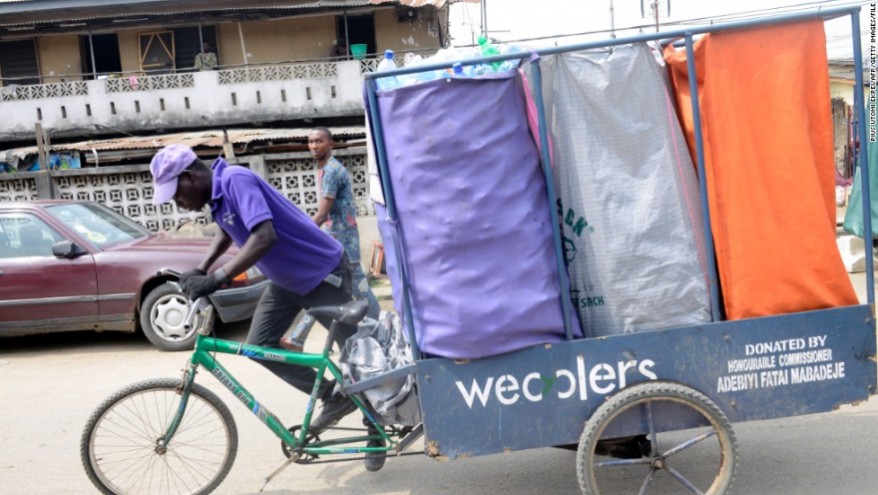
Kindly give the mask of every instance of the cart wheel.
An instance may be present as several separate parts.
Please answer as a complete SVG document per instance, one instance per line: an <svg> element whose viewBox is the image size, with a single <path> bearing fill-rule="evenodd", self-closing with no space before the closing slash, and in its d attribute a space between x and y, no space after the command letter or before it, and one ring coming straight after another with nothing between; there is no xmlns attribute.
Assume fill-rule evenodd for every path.
<svg viewBox="0 0 878 495"><path fill-rule="evenodd" d="M716 404L700 392L681 384L665 382L649 382L628 387L602 404L587 422L581 437L577 453L577 476L583 495L596 495L612 493L688 493L714 495L726 494L735 478L737 459L737 446L730 422ZM627 442L606 442L623 424L629 430L639 424L647 435ZM689 429L679 430L681 424L690 425Z"/></svg>

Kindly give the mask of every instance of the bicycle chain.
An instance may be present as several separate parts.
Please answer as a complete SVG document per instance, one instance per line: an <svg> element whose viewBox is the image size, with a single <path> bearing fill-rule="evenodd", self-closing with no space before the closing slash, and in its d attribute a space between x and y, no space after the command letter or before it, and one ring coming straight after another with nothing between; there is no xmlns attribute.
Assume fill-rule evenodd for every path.
<svg viewBox="0 0 878 495"><path fill-rule="evenodd" d="M296 464L305 465L323 464L345 462L362 460L366 460L368 457L363 456L361 457L343 458L327 460L317 460L301 461L297 461ZM390 454L386 455L386 458L400 457L405 456L422 455L426 455L422 452L404 452L397 454Z"/></svg>
<svg viewBox="0 0 878 495"><path fill-rule="evenodd" d="M360 457L349 457L326 460L319 460L319 457L308 460L303 459L296 462L296 464L305 465L324 464L366 460L367 456L362 456ZM368 429L364 428L344 427L330 427L323 431L325 432L330 430L345 431L368 432ZM420 455L424 455L424 452L403 452L396 454L392 454L386 452L386 458Z"/></svg>
<svg viewBox="0 0 878 495"><path fill-rule="evenodd" d="M322 431L320 432L323 433L326 431L334 430L343 431L359 431L368 432L367 428L356 427L358 428L352 427L340 427L332 426L334 427L329 427Z"/></svg>

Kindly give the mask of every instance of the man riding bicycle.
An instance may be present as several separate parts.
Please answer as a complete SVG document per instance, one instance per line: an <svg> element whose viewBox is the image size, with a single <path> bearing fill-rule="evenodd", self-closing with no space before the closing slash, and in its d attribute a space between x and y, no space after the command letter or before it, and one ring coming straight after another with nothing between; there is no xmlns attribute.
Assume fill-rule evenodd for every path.
<svg viewBox="0 0 878 495"><path fill-rule="evenodd" d="M198 158L189 146L173 144L161 149L152 159L150 167L155 187L153 204L158 205L173 199L179 208L200 212L206 204L210 206L211 216L219 228L203 260L197 267L181 276L180 285L191 300L211 294L236 276L255 266L271 281L257 305L247 338L247 344L279 348L279 341L301 310L324 305L337 305L351 301L351 270L339 242L320 230L309 217L263 179L245 167L231 166L222 158L218 158L209 166ZM356 405L342 393L333 393L334 383L322 378L319 390L322 412L310 425L311 432L320 433L356 409ZM314 369L258 360L257 362L297 389L309 395L316 376ZM233 258L208 274L208 270L233 242L240 248ZM342 347L345 340L357 331L353 325L339 325L335 343ZM328 329L332 321L318 319Z"/></svg>

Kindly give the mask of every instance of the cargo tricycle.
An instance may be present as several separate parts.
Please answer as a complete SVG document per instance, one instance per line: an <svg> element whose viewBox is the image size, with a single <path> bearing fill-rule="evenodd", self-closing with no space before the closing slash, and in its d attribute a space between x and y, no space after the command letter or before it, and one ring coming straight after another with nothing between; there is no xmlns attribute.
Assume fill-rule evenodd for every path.
<svg viewBox="0 0 878 495"><path fill-rule="evenodd" d="M212 375L280 439L284 458L266 483L287 467L366 458L374 471L389 457L417 454L440 459L457 459L543 447L575 449L578 481L583 494L660 493L728 494L738 473L738 452L733 423L826 412L865 400L876 393L876 343L872 257L867 257L867 302L745 318L727 318L714 251L709 194L694 47L698 35L849 16L854 40L859 40L859 8L841 8L527 51L445 61L366 75L365 99L380 186L382 233L390 274L411 360L358 382L344 375L331 350L336 323L359 324L367 310L362 302L310 309L310 313L334 319L321 354L252 346L213 337L210 306L198 300L189 319L200 331L182 378L149 380L126 387L105 400L90 417L82 437L81 456L88 477L104 493L209 493L221 483L233 464L238 444L235 422L225 402L194 380L200 369ZM572 302L563 225L577 226L558 205L553 161L564 151L550 142L540 63L553 55L614 49L647 42L684 45L689 62L689 105L694 125L692 155L699 178L698 193L706 257L704 280L709 296L705 321L695 324L585 337ZM555 281L549 303L560 323L556 337L510 343L499 328L492 335L502 353L480 343L480 330L493 319L503 320L544 290L527 279L494 290L489 277L457 262L467 253L421 252L408 219L417 212L406 181L415 171L400 166L409 150L401 149L381 99L395 97L393 105L417 107L426 100L419 87L462 86L458 107L427 116L431 126L452 129L456 138L433 146L456 147L483 140L493 129L463 128L457 118L467 107L466 84L505 78L531 94L532 144L538 151L539 186ZM218 360L226 354L311 367L334 378L367 420L367 428L336 427L316 434L308 430L317 399L317 382L298 425L288 426L247 391ZM420 407L419 422L394 425L377 413L366 391L410 381ZM461 277L460 293L440 296L430 291L434 281L420 269L434 260L440 274ZM450 321L466 342L445 354L427 329ZM862 185L863 210L866 238L871 238L867 149L856 150ZM856 70L855 125L860 144L867 142L862 73ZM436 206L430 221L440 222L472 209L455 197ZM458 68L487 66L515 60L507 75L469 73ZM420 189L419 195L432 196L456 166L451 163L429 179L438 187ZM462 298L476 303L461 315L447 309ZM503 194L504 175L488 186L504 201L517 201ZM473 180L454 183L464 192L484 179L468 172ZM495 225L473 221L473 228L494 235ZM413 133L404 139L434 136L405 122ZM863 66L859 44L854 42L854 67ZM455 236L438 228L421 236ZM476 243L480 233L468 231L460 237ZM438 79L422 82L417 74L438 73ZM585 306L605 304L603 300L581 298ZM439 317L429 311L432 303L445 308ZM496 297L512 303L504 308L490 302ZM397 78L393 87L377 84L385 78ZM513 325L529 316L512 314ZM398 85L412 75L408 88ZM525 76L518 65L529 64ZM591 228L583 219L579 230Z"/></svg>

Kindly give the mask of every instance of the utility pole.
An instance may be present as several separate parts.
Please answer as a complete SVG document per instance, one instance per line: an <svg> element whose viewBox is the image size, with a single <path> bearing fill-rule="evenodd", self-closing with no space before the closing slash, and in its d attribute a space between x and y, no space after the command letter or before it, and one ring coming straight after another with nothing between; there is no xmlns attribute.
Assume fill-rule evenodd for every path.
<svg viewBox="0 0 878 495"><path fill-rule="evenodd" d="M651 8L653 17L655 22L656 32L660 31L659 24L660 26L660 0L651 0L650 8ZM645 4L645 0L641 0L641 15L643 19L647 18ZM666 16L670 17L671 5L671 0L665 0L667 3ZM612 2L611 4L611 11L612 9Z"/></svg>
<svg viewBox="0 0 878 495"><path fill-rule="evenodd" d="M655 19L656 32L659 32L659 21L658 0L654 0L653 3L653 8Z"/></svg>
<svg viewBox="0 0 878 495"><path fill-rule="evenodd" d="M50 145L48 136L41 124L38 121L35 125L35 131L38 153L38 157L40 168L44 170L49 170L49 147Z"/></svg>
<svg viewBox="0 0 878 495"><path fill-rule="evenodd" d="M230 142L227 130L224 127L223 132L223 141L222 146L226 161L232 164L237 163L233 143Z"/></svg>
<svg viewBox="0 0 878 495"><path fill-rule="evenodd" d="M615 33L614 20L614 5L613 0L610 0L609 13L610 11L610 31L611 31L610 35L611 39L616 37Z"/></svg>
<svg viewBox="0 0 878 495"><path fill-rule="evenodd" d="M484 37L488 39L487 11L486 0L480 0L481 12L481 32Z"/></svg>
<svg viewBox="0 0 878 495"><path fill-rule="evenodd" d="M35 125L35 132L38 150L39 169L36 174L35 180L38 198L43 199L51 199L55 198L55 193L53 184L49 170L50 170L49 162L50 154L50 143L48 134L39 121Z"/></svg>

